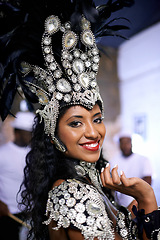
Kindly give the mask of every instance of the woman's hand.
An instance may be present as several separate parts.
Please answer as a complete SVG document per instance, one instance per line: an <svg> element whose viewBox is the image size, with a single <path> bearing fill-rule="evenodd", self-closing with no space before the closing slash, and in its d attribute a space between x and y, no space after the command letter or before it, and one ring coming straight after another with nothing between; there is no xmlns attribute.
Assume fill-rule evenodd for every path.
<svg viewBox="0 0 160 240"><path fill-rule="evenodd" d="M157 204L154 192L152 188L148 183L141 179L136 177L130 178L126 178L124 172L121 172L121 175L119 176L117 171L118 167L118 165L115 166L110 173L110 166L111 165L107 164L106 168L102 170L101 174L101 178L103 186L120 192L124 194L129 195L133 197L137 200L139 209L143 208L144 210L145 208L145 213L148 213L153 211L157 209Z"/></svg>

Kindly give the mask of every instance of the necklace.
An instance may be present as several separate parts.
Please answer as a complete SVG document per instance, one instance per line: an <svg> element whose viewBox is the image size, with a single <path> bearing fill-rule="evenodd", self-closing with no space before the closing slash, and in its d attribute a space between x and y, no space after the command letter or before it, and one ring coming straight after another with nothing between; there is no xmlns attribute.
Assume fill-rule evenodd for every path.
<svg viewBox="0 0 160 240"><path fill-rule="evenodd" d="M91 181L91 182L97 189L101 194L104 194L102 190L102 183L100 177L100 175L97 169L96 168L96 163L91 163L83 161L80 161L79 165L76 165L75 167L77 174L84 177L85 176L87 177L88 176Z"/></svg>

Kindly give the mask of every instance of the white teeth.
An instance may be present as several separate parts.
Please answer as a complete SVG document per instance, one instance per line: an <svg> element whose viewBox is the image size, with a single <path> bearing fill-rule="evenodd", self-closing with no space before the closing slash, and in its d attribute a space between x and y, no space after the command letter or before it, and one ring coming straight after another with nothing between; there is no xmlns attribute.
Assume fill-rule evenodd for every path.
<svg viewBox="0 0 160 240"><path fill-rule="evenodd" d="M86 145L84 146L95 147L99 144L97 143L93 143L91 144L84 144Z"/></svg>

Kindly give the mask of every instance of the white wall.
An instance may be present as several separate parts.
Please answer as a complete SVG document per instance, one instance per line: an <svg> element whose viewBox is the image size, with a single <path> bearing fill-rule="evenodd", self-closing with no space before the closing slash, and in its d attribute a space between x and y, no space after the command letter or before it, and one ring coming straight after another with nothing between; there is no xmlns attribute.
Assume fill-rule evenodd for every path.
<svg viewBox="0 0 160 240"><path fill-rule="evenodd" d="M118 73L120 80L120 87L121 109L121 117L123 125L129 127L134 131L137 126L135 123L135 119L136 117L140 118L144 116L144 120L141 125L142 129L144 133L143 138L143 148L141 152L148 156L152 162L154 172L153 181L153 187L156 193L158 204L160 204L160 23L159 23L142 32L135 36L131 39L120 46L118 56Z"/></svg>

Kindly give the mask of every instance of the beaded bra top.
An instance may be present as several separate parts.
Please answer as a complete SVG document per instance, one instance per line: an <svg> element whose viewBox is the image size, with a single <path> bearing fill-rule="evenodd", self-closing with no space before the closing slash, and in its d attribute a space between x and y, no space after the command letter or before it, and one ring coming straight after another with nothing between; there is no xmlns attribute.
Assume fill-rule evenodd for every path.
<svg viewBox="0 0 160 240"><path fill-rule="evenodd" d="M48 219L42 223L48 225L52 220L56 222L57 226L52 229L54 230L59 230L61 227L66 228L71 227L71 228L80 230L85 240L89 239L94 240L96 236L97 240L111 240L115 239L115 235L114 231L113 224L108 215L105 200L104 193L102 190L102 186L99 173L95 167L95 163L91 163L80 161L80 163L75 166L76 171L79 176L90 178L91 184L87 184L79 181L75 179L69 179L63 182L58 186L54 187L48 194L48 198L46 208L46 215ZM131 213L124 207L120 207L119 211L117 212L116 231L121 237L125 240L139 239L138 235L138 231L137 227L136 222L132 221Z"/></svg>
<svg viewBox="0 0 160 240"><path fill-rule="evenodd" d="M98 173L95 168L95 164L88 163L84 162L80 162L80 164L75 166L76 171L79 176L88 176L96 187L90 184L83 183L75 179L69 179L63 182L58 186L53 188L49 193L48 198L46 209L46 214L48 219L43 223L47 225L53 220L57 222L57 226L52 229L56 230L62 228L60 227L67 228L69 227L80 230L85 239L94 240L96 236L98 240L111 240L115 239L114 232L111 220L110 220L106 211L106 207L100 192L98 191L102 191L98 178Z"/></svg>

